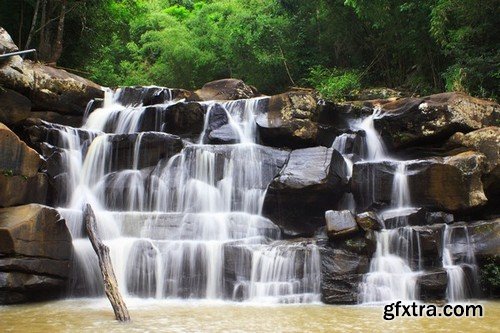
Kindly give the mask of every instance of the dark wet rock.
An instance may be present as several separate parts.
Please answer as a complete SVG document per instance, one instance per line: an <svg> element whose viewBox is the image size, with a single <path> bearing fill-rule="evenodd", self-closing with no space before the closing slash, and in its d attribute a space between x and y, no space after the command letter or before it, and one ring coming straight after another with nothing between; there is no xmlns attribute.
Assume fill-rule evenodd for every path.
<svg viewBox="0 0 500 333"><path fill-rule="evenodd" d="M489 258L493 258L496 256L500 256L500 218L496 218L491 220L477 221L469 224L468 228L473 245L474 243L475 257L481 261L488 261Z"/></svg>
<svg viewBox="0 0 500 333"><path fill-rule="evenodd" d="M152 86L129 86L125 87L119 88L115 102L125 106L147 106L159 104L164 104L170 101L183 99L192 98L192 93L183 89L173 89L164 87Z"/></svg>
<svg viewBox="0 0 500 333"><path fill-rule="evenodd" d="M335 249L328 245L320 246L321 264L321 293L322 301L327 304L356 304L358 301L358 285L362 280L363 274L368 273L370 259L368 256L364 256L341 249Z"/></svg>
<svg viewBox="0 0 500 333"><path fill-rule="evenodd" d="M403 208L401 209L397 209L385 211L380 214L381 218L384 223L385 227L391 229L399 226L412 225L427 225L427 214L425 209L421 208Z"/></svg>
<svg viewBox="0 0 500 333"><path fill-rule="evenodd" d="M355 219L354 215L348 210L340 211L336 211L330 210L325 212L326 228L327 233L329 238L333 239L346 237L355 233L358 231L358 226Z"/></svg>
<svg viewBox="0 0 500 333"><path fill-rule="evenodd" d="M269 186L264 203L264 214L290 234L296 234L313 235L316 229L324 225L324 212L332 208L345 192L347 182L346 167L343 157L335 150L323 147L293 150L285 167Z"/></svg>
<svg viewBox="0 0 500 333"><path fill-rule="evenodd" d="M250 98L255 97L259 95L258 91L253 87L246 84L241 80L230 78L232 79L223 79L210 82L206 83L203 87L195 92L198 98L205 101L212 100L233 100Z"/></svg>
<svg viewBox="0 0 500 333"><path fill-rule="evenodd" d="M219 181L223 178L223 174L226 163L231 157L234 161L234 165L245 166L244 170L248 171L252 161L259 161L262 165L262 176L259 183L251 184L257 188L265 189L273 179L285 165L289 158L290 152L286 150L263 146L253 145L206 145L202 146L196 145L187 146L184 150L187 160L194 161L195 155L205 151L214 154L215 181ZM194 172L194 169L190 170L190 172ZM190 168L194 168L193 164Z"/></svg>
<svg viewBox="0 0 500 333"><path fill-rule="evenodd" d="M9 304L35 300L42 300L56 298L62 294L66 287L66 281L69 275L72 252L71 236L64 221L59 215L57 211L49 207L33 204L29 205L0 209L0 304Z"/></svg>
<svg viewBox="0 0 500 333"><path fill-rule="evenodd" d="M106 158L109 158L110 171L114 171L133 168L134 160L134 155L137 143L139 141L139 149L140 155L136 167L140 169L155 165L162 159L168 159L177 154L183 149L183 141L177 136L164 133L150 132L145 132L140 134L124 134L108 135L107 140L111 146Z"/></svg>
<svg viewBox="0 0 500 333"><path fill-rule="evenodd" d="M455 215L444 212L427 212L426 217L427 224L431 225L434 224L449 224L454 222L454 216Z"/></svg>
<svg viewBox="0 0 500 333"><path fill-rule="evenodd" d="M442 269L436 269L438 270L429 271L422 274L418 276L417 281L417 287L419 291L419 300L426 302L432 302L441 301L446 299L446 293L448 281L447 272Z"/></svg>
<svg viewBox="0 0 500 333"><path fill-rule="evenodd" d="M150 241L144 240L137 240L130 250L130 254L128 258L127 266L126 270L127 274L127 289L130 294L141 297L155 297L156 288L157 256L157 252Z"/></svg>
<svg viewBox="0 0 500 333"><path fill-rule="evenodd" d="M209 112L208 119L208 125L205 131L205 135L202 141L207 144L233 144L239 142L239 137L238 135L229 123L229 118L225 109L219 104L215 104L208 108L210 109L206 112Z"/></svg>
<svg viewBox="0 0 500 333"><path fill-rule="evenodd" d="M67 115L51 111L39 111L30 113L30 118L36 118L52 123L61 125L74 127L76 128L82 126L83 120L83 116L75 115Z"/></svg>
<svg viewBox="0 0 500 333"><path fill-rule="evenodd" d="M309 91L296 90L278 95L271 96L268 102L268 111L257 116L256 121L261 140L265 145L295 148L310 147L316 145L318 130L317 119L318 115L317 104L317 98Z"/></svg>
<svg viewBox="0 0 500 333"><path fill-rule="evenodd" d="M249 297L248 282L251 278L252 260L252 252L248 245L235 243L233 244L228 244L224 246L224 273L225 293L225 297L232 300L241 301Z"/></svg>
<svg viewBox="0 0 500 333"><path fill-rule="evenodd" d="M414 269L423 268L442 267L443 225L439 225L425 226L417 226L411 227L411 235L408 234L408 229L398 230L402 236L407 238L412 237L411 243L408 243L411 256L414 260L410 263Z"/></svg>
<svg viewBox="0 0 500 333"><path fill-rule="evenodd" d="M0 122L8 125L12 125L18 122L30 117L31 113L31 101L26 97L12 90L8 89L4 89L0 88Z"/></svg>
<svg viewBox="0 0 500 333"><path fill-rule="evenodd" d="M375 125L389 146L396 149L419 144L445 140L456 132L468 132L492 125L496 125L500 115L500 108L497 103L479 99L460 93L443 93L420 98L404 98L382 105L382 117L375 118Z"/></svg>
<svg viewBox="0 0 500 333"><path fill-rule="evenodd" d="M42 153L42 148L40 147L44 144L49 144L56 147L65 147L67 143L65 141L64 134L67 133L78 135L79 139L82 144L86 142L89 144L91 140L101 133L62 125L48 122L40 119L30 118L21 123L19 131L22 139L31 147Z"/></svg>
<svg viewBox="0 0 500 333"><path fill-rule="evenodd" d="M188 138L197 139L202 132L203 128L205 113L205 109L201 104L194 102L179 102L172 105L158 105L148 106L144 109L138 108L137 112L142 112L142 117L139 126L139 131L159 131L177 135ZM114 123L109 122L105 128L105 132L113 132Z"/></svg>
<svg viewBox="0 0 500 333"><path fill-rule="evenodd" d="M407 162L408 183L412 206L426 207L431 210L441 210L455 212L483 206L487 201L481 180L485 160L484 155L469 151L452 156ZM396 162L386 161L380 162L359 162L354 164L352 182L352 191L355 197L359 209L364 210L374 206L388 204L392 201L393 176L397 167ZM368 183L366 179L374 179Z"/></svg>
<svg viewBox="0 0 500 333"><path fill-rule="evenodd" d="M356 221L359 227L366 232L371 231L378 231L383 227L383 223L382 221L376 213L372 211L368 211L366 212L360 213L356 215Z"/></svg>

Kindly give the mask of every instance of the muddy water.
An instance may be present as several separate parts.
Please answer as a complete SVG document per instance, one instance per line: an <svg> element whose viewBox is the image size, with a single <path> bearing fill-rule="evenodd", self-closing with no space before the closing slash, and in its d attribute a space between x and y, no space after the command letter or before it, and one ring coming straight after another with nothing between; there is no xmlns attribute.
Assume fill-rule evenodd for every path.
<svg viewBox="0 0 500 333"><path fill-rule="evenodd" d="M15 306L0 306L0 332L153 332L368 332L372 333L379 332L498 332L500 325L500 302L481 302L484 306L485 312L483 318L400 318L390 321L383 321L383 307L352 306L300 305L246 305L220 302L191 302L128 300L129 309L134 322L127 324L120 324L115 321L110 306L105 299L84 299Z"/></svg>

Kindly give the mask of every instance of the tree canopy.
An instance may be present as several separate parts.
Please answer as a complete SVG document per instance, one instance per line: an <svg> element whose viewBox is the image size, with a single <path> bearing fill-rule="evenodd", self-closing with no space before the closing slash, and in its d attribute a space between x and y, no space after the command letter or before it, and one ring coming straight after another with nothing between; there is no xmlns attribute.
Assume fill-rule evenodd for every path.
<svg viewBox="0 0 500 333"><path fill-rule="evenodd" d="M371 86L385 86L422 94L448 90L464 91L479 97L498 98L500 83L499 14L500 0L294 0L87 0L19 0L0 3L0 25L6 28L22 48L30 45L38 48L40 60L77 70L82 75L108 86L146 84L196 88L208 81L228 77L240 78L270 94L294 85L313 86L329 98L347 98L352 91Z"/></svg>

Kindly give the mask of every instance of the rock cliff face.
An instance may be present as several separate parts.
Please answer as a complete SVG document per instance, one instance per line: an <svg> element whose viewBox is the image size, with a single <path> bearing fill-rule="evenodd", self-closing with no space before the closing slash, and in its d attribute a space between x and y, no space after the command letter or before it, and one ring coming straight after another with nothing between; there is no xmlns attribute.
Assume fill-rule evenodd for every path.
<svg viewBox="0 0 500 333"><path fill-rule="evenodd" d="M64 221L55 209L40 205L31 204L22 206L0 209L0 304L7 304L61 297L65 289L70 270L70 261L72 253L71 236Z"/></svg>

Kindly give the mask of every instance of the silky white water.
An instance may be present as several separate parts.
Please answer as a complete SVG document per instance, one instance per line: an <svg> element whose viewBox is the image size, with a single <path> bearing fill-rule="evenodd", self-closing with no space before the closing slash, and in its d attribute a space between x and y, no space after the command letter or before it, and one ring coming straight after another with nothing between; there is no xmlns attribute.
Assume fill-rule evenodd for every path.
<svg viewBox="0 0 500 333"><path fill-rule="evenodd" d="M261 216L264 197L273 172L265 163L264 148L256 143L257 137L254 117L261 111L265 98L226 102L207 102L205 128L197 144L185 142L185 148L171 158L160 160L156 166L140 169L141 162L144 158L143 146L146 136L169 140L168 134L160 133L165 125L156 120L154 132L138 132L144 126L143 119L154 111L157 120L169 106L182 101L172 99L173 94L164 89L158 89L152 97L164 96L154 107L141 105L147 91L132 100L120 89L113 94L107 93L104 107L91 112L82 130L96 134L82 142L72 130L61 131L62 142L61 146L68 156L66 165L71 181L67 196L59 210L68 222L74 239L75 260L72 290L73 295L95 296L103 293L96 257L83 231L81 210L85 203L90 203L96 212L99 233L109 247L120 290L126 295L153 298L202 298L294 303L319 301L319 252L313 243L280 241L280 229L269 220ZM211 110L216 103L225 110L229 125L236 134L239 143L230 145L206 145L203 141ZM111 142L129 140L133 145L128 156L120 155ZM124 133L130 136L121 138L115 135ZM125 168L116 166L117 162L124 164Z"/></svg>

